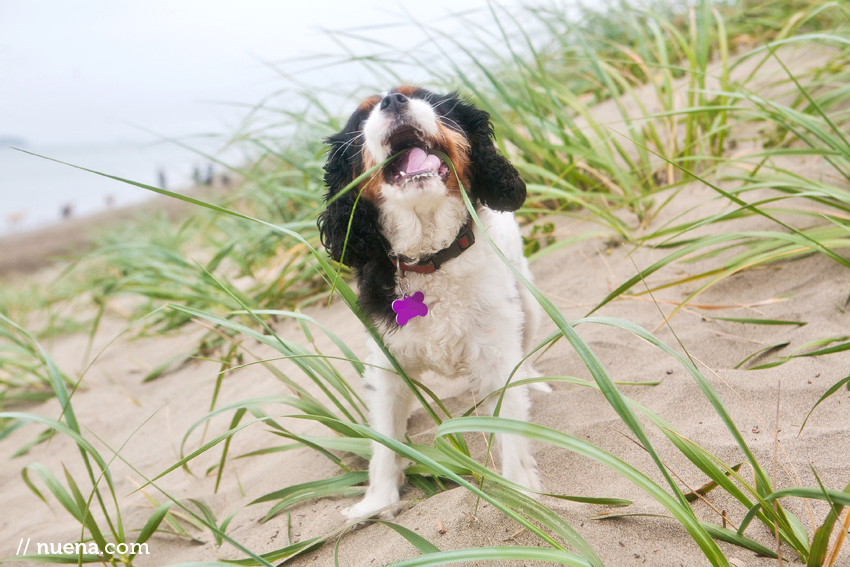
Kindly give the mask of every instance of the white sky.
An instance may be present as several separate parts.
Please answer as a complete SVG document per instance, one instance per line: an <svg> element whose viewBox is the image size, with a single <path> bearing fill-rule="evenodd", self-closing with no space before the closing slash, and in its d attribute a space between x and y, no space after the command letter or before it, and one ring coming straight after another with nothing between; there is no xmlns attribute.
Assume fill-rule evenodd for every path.
<svg viewBox="0 0 850 567"><path fill-rule="evenodd" d="M151 138L133 124L168 136L231 131L246 111L223 103L253 103L283 85L264 61L275 62L311 54L338 51L319 28L338 29L403 20L401 3L383 0L134 0L0 0L0 136L20 136L35 145L84 143ZM486 6L486 0L431 0L404 3L404 10L427 22L451 12ZM396 28L374 31L376 39L413 45L417 33Z"/></svg>

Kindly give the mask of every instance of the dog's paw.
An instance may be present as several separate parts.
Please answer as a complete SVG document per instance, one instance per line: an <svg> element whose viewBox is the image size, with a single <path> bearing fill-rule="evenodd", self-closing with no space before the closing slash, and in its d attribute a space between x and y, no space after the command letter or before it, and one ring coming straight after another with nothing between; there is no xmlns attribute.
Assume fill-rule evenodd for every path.
<svg viewBox="0 0 850 567"><path fill-rule="evenodd" d="M397 493L394 498L391 496L368 494L358 503L341 511L342 515L349 520L362 520L378 516L384 519L392 519L396 512L399 499ZM389 518L384 517L389 513Z"/></svg>
<svg viewBox="0 0 850 567"><path fill-rule="evenodd" d="M531 389L544 393L550 393L553 391L551 386L544 382L536 382L529 385Z"/></svg>
<svg viewBox="0 0 850 567"><path fill-rule="evenodd" d="M545 382L534 382L528 385L528 389L534 390L545 393L549 393L553 391L551 386ZM540 375L534 367L530 363L526 363L524 367L526 371L528 377L536 377Z"/></svg>
<svg viewBox="0 0 850 567"><path fill-rule="evenodd" d="M370 518L376 515L382 508L382 506L375 507L371 502L362 501L361 502L342 510L341 514L349 520L361 520Z"/></svg>
<svg viewBox="0 0 850 567"><path fill-rule="evenodd" d="M526 495L534 499L539 499L540 495L538 494L541 490L541 484L539 478L536 461L530 455L521 460L519 464L505 469L504 474L505 478L528 489L528 493L524 491Z"/></svg>

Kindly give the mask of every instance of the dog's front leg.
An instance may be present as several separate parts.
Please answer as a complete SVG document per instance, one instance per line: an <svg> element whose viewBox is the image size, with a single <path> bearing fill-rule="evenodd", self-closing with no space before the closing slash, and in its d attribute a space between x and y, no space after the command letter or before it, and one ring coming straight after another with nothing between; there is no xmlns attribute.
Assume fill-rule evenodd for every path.
<svg viewBox="0 0 850 567"><path fill-rule="evenodd" d="M374 355L368 360L371 364L365 378L367 386L367 402L369 406L370 424L375 431L398 441L404 441L412 394L402 379L396 373L383 369L391 366L384 356ZM381 443L373 442L369 470L369 485L363 499L357 504L346 509L342 513L351 520L370 516L399 501L399 487L403 481L402 458Z"/></svg>

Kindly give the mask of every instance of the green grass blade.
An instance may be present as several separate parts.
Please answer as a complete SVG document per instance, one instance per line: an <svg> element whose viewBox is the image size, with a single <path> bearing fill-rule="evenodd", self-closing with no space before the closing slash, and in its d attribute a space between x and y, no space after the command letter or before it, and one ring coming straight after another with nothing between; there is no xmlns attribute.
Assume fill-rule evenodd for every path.
<svg viewBox="0 0 850 567"><path fill-rule="evenodd" d="M820 567L824 562L829 545L831 536L837 521L844 507L835 504L830 498L817 472L816 472L812 466L812 470L819 485L827 501L830 505L830 510L823 522L815 531L807 564L807 567ZM844 489L844 493L850 493L850 483Z"/></svg>
<svg viewBox="0 0 850 567"><path fill-rule="evenodd" d="M165 502L157 507L148 519L139 534L136 540L138 544L144 543L156 532L172 505L172 502Z"/></svg>
<svg viewBox="0 0 850 567"><path fill-rule="evenodd" d="M552 429L534 424L510 420L503 418L477 417L464 417L446 421L438 429L438 434L478 432L510 434L517 435L566 449L596 461L622 476L646 492L671 512L689 533L712 565L729 566L728 561L706 531L695 518L689 506L670 495L648 477L620 459L584 441Z"/></svg>
<svg viewBox="0 0 850 567"><path fill-rule="evenodd" d="M717 540L733 544L761 555L773 558L777 557L776 551L770 549L749 538L743 536L737 532L708 522L702 522L702 525L711 536Z"/></svg>
<svg viewBox="0 0 850 567"><path fill-rule="evenodd" d="M546 562L550 564L567 565L573 567L590 567L590 562L576 555L565 551L535 547L503 546L501 547L481 547L432 553L419 557L392 563L386 567L441 567L445 565L472 561L477 562L520 560L518 561Z"/></svg>
<svg viewBox="0 0 850 567"><path fill-rule="evenodd" d="M809 418L820 403L832 395L845 384L850 384L850 374L848 376L840 380L830 387L818 400L807 414L802 424L798 433L798 437L801 434Z"/></svg>
<svg viewBox="0 0 850 567"><path fill-rule="evenodd" d="M394 530L418 550L421 554L439 553L440 549L423 537L411 530L395 523L382 520L375 520L375 522L386 526Z"/></svg>
<svg viewBox="0 0 850 567"><path fill-rule="evenodd" d="M808 323L800 321L781 320L763 319L742 318L726 317L709 317L714 320L715 320L757 325L780 326L804 326Z"/></svg>
<svg viewBox="0 0 850 567"><path fill-rule="evenodd" d="M560 537L586 559L592 567L604 567L604 564L595 551L581 536L577 531L552 510L522 493L503 486L497 483L485 483L483 489L498 498L505 503L543 525L547 526L554 534Z"/></svg>

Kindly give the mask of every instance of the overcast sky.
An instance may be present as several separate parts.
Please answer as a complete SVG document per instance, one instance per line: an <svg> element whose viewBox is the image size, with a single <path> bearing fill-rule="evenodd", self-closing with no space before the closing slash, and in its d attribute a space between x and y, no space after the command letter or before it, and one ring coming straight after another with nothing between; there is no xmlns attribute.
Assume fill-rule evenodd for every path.
<svg viewBox="0 0 850 567"><path fill-rule="evenodd" d="M20 136L34 145L85 143L146 138L134 123L163 135L180 136L194 133L231 131L245 111L223 103L255 103L282 84L266 63L337 50L320 29L341 29L378 23L403 21L401 3L383 0L247 0L233 1L211 0L0 0L0 136ZM430 0L426 2L406 2L403 7L421 20L432 20L450 12L486 6L486 0ZM372 31L376 38L409 47L420 38L410 29L394 29Z"/></svg>

